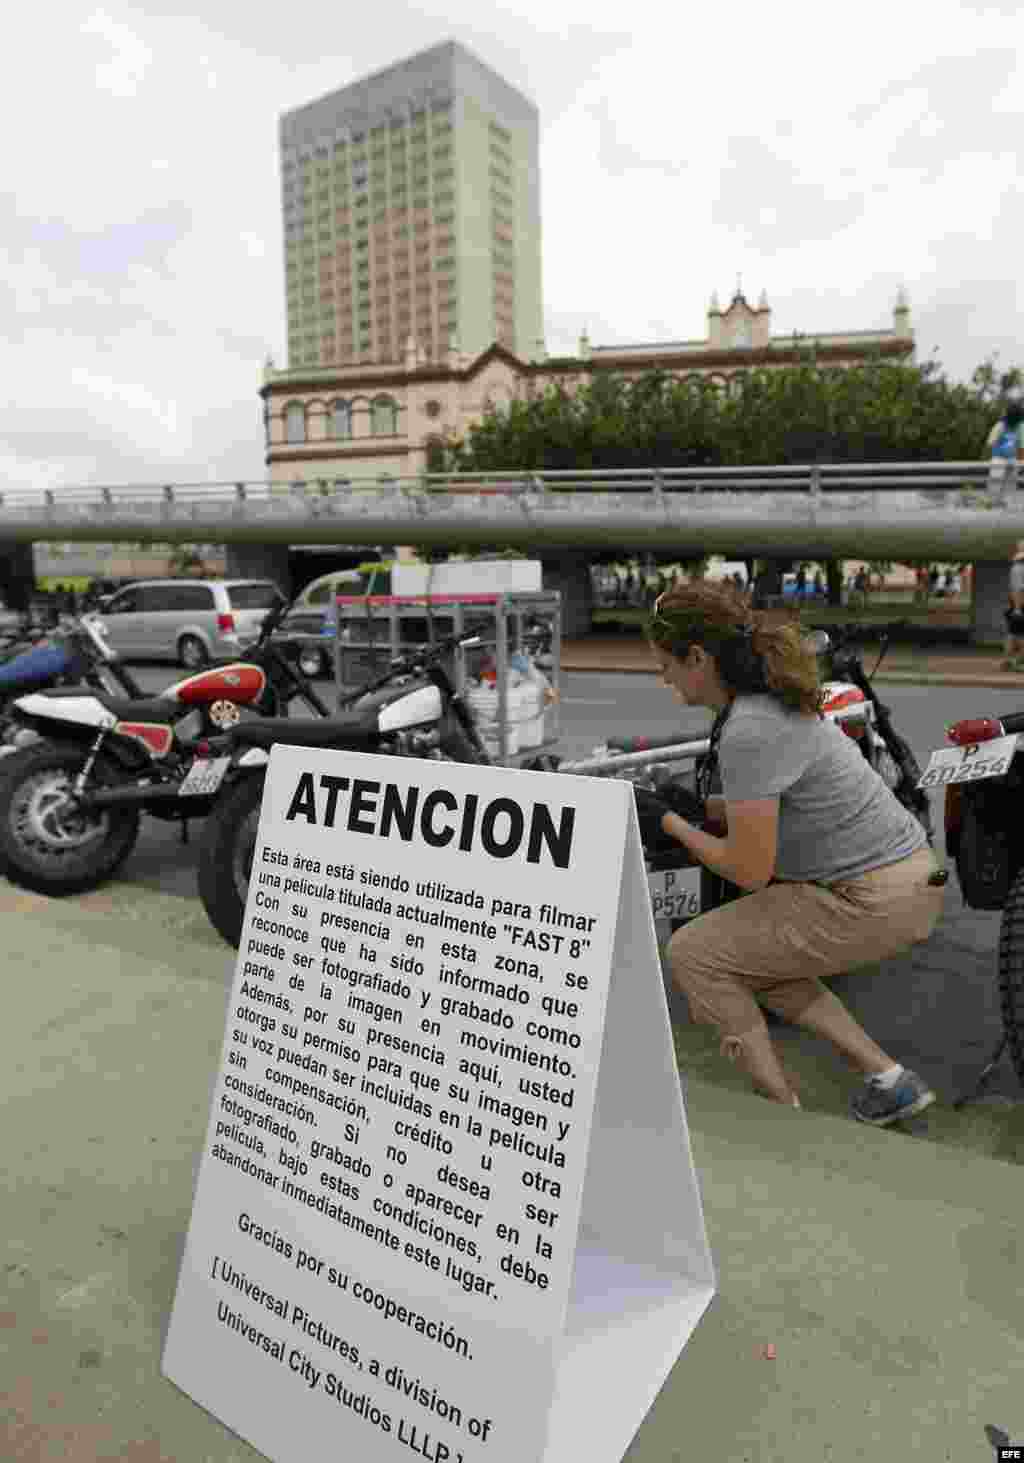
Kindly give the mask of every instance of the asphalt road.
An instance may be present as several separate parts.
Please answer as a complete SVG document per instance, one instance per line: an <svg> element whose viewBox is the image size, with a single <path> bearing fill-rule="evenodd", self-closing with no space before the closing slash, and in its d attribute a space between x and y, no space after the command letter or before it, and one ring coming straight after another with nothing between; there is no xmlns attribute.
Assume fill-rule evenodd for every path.
<svg viewBox="0 0 1024 1463"><path fill-rule="evenodd" d="M995 973L999 914L966 910L952 870L942 920L929 943L882 965L878 978L838 977L832 985L873 1035L901 1061L925 1073L947 1093L963 1091L990 1055L1002 1034ZM711 713L680 709L653 676L612 673L575 673L564 677L562 707L562 748L565 757L581 757L612 733L663 735L679 729L682 739L706 735ZM1024 709L1024 692L982 689L889 685L879 688L897 726L924 765L931 750L944 745L944 726L955 719ZM149 819L119 882L127 895L133 886L193 899L201 822L192 824L190 845L182 846L178 828ZM135 667L135 675L146 690L157 691L180 675L172 666ZM1023 1095L1005 1056L989 1093L1020 1099ZM932 793L937 854L943 862L942 793ZM330 682L318 681L317 689L330 691Z"/></svg>

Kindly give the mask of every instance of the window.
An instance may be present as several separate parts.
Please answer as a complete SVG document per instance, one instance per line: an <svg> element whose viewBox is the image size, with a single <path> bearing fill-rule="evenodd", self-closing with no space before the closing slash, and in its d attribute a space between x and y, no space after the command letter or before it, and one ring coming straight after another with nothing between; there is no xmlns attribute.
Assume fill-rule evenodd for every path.
<svg viewBox="0 0 1024 1463"><path fill-rule="evenodd" d="M332 436L336 438L350 438L352 434L352 417L350 404L342 399L337 399L332 404L331 410Z"/></svg>
<svg viewBox="0 0 1024 1463"><path fill-rule="evenodd" d="M232 609L271 609L283 600L280 592L272 582L230 585L227 590L228 599Z"/></svg>
<svg viewBox="0 0 1024 1463"><path fill-rule="evenodd" d="M394 400L386 396L380 396L374 399L371 409L371 435L393 435L398 433L398 407Z"/></svg>
<svg viewBox="0 0 1024 1463"><path fill-rule="evenodd" d="M299 402L291 402L286 409L286 439L288 443L305 443L306 437L305 406Z"/></svg>
<svg viewBox="0 0 1024 1463"><path fill-rule="evenodd" d="M181 585L151 586L140 591L143 601L139 608L173 612L190 611L208 611L216 609L213 590L208 585L194 584ZM146 596L155 596L155 603L146 603Z"/></svg>

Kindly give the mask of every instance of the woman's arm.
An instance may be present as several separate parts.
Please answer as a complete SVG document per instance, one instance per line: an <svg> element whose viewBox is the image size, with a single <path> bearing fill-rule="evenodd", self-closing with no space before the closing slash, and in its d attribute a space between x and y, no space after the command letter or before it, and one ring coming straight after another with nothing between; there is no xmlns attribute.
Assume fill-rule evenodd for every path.
<svg viewBox="0 0 1024 1463"><path fill-rule="evenodd" d="M740 887L751 891L765 887L773 878L778 846L778 797L725 804L726 837L722 838L703 832L673 812L667 813L662 820L662 829L685 847L707 867Z"/></svg>

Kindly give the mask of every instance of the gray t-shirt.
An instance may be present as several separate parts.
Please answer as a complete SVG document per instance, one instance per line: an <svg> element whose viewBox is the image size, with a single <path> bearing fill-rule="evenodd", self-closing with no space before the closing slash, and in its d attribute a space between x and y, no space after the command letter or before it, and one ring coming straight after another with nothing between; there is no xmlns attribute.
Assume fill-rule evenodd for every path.
<svg viewBox="0 0 1024 1463"><path fill-rule="evenodd" d="M858 746L836 724L789 710L773 697L761 694L737 696L722 733L719 750L723 796L729 801L780 798L776 879L831 883L901 860L926 844L924 830L862 756Z"/></svg>

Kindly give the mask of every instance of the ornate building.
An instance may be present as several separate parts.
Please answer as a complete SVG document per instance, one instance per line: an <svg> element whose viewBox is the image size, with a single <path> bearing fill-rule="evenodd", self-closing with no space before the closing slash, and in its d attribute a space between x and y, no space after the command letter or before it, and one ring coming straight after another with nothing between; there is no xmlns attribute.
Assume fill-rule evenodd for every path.
<svg viewBox="0 0 1024 1463"><path fill-rule="evenodd" d="M556 380L572 391L600 371L632 376L658 368L680 379L707 377L725 391L749 369L791 366L811 348L820 369L847 369L876 356L895 361L914 361L915 344L908 301L902 288L897 296L891 329L805 335L771 335L771 310L764 293L753 308L738 289L725 311L713 294L707 315L708 333L703 340L592 348L584 332L576 358L547 359L542 341L529 361L496 343L469 360L452 336L444 363L430 363L412 335L408 339L403 363L276 370L268 359L262 389L267 464L271 481L372 479L415 476L430 470L431 446L451 437L462 437L489 407L531 397Z"/></svg>

